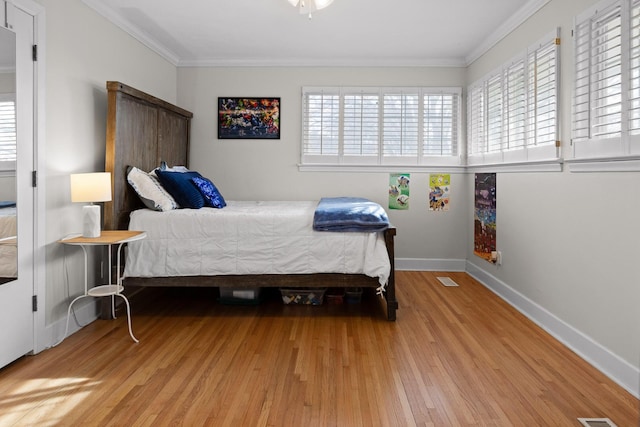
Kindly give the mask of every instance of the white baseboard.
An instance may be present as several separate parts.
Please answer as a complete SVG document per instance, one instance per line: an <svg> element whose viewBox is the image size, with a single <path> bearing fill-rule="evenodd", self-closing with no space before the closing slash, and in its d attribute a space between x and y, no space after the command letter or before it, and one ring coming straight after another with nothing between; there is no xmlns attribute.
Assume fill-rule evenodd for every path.
<svg viewBox="0 0 640 427"><path fill-rule="evenodd" d="M404 258L395 258L395 269L402 271L444 271L463 272L466 268L466 259L426 259Z"/></svg>
<svg viewBox="0 0 640 427"><path fill-rule="evenodd" d="M93 298L89 298L85 304L77 303L73 305L71 316L69 320L69 328L67 336L71 335L99 318L100 311L98 301ZM65 316L46 326L44 331L39 338L39 342L43 343L42 350L44 350L60 344L64 337L67 319L66 314Z"/></svg>
<svg viewBox="0 0 640 427"><path fill-rule="evenodd" d="M632 365L578 330L557 317L544 308L501 281L491 274L471 262L466 261L466 271L483 285L503 299L555 338L637 398L640 398L640 369Z"/></svg>

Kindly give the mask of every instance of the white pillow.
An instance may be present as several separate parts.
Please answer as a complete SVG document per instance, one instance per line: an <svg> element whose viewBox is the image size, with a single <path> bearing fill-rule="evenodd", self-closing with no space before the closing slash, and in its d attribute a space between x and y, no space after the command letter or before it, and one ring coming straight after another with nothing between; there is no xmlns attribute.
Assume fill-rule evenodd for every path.
<svg viewBox="0 0 640 427"><path fill-rule="evenodd" d="M151 174L155 175L155 171L157 170L175 172L189 172L190 170L186 167L181 165L170 167L167 165L165 161L161 161L161 163L159 167L150 172Z"/></svg>
<svg viewBox="0 0 640 427"><path fill-rule="evenodd" d="M127 181L136 192L143 203L147 208L158 211L166 211L179 208L178 204L174 199L164 188L154 174L150 174L143 171L136 167L129 167L127 175Z"/></svg>

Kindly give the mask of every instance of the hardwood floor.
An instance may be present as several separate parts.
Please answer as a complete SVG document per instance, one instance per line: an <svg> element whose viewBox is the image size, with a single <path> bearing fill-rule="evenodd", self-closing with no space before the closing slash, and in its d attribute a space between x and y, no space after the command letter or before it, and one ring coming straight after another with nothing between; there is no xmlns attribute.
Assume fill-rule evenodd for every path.
<svg viewBox="0 0 640 427"><path fill-rule="evenodd" d="M260 426L579 426L577 417L608 417L620 427L639 425L639 401L597 371L464 273L397 272L398 321L386 322L383 303L373 294L364 295L361 305L284 306L275 294L257 306L229 306L216 303L216 289L156 289L132 303L133 329L141 343L135 345L127 333L126 315L114 320L98 320L68 338L58 347L23 358L0 371L0 426L69 426L73 425L122 426L171 425ZM435 276L450 276L460 287L443 287Z"/></svg>

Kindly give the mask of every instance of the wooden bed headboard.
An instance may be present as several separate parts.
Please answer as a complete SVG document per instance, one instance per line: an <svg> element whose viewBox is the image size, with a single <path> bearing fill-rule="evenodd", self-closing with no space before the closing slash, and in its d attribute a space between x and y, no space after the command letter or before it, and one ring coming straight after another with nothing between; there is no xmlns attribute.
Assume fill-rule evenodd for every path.
<svg viewBox="0 0 640 427"><path fill-rule="evenodd" d="M127 229L130 212L143 206L133 189L127 184L126 171L128 166L135 166L147 172L159 166L162 160L171 166L178 165L188 166L188 158L191 112L119 82L108 81L106 85L108 93L108 110L107 114L105 171L112 173L112 201L104 204L104 230Z"/></svg>

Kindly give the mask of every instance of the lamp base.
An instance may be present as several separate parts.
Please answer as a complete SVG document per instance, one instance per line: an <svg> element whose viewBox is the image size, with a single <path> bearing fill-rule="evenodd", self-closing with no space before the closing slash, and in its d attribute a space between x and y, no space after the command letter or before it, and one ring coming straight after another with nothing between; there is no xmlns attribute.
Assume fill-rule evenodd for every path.
<svg viewBox="0 0 640 427"><path fill-rule="evenodd" d="M83 207L83 229L82 236L88 238L93 238L100 237L101 233L100 206L96 205L88 205Z"/></svg>

